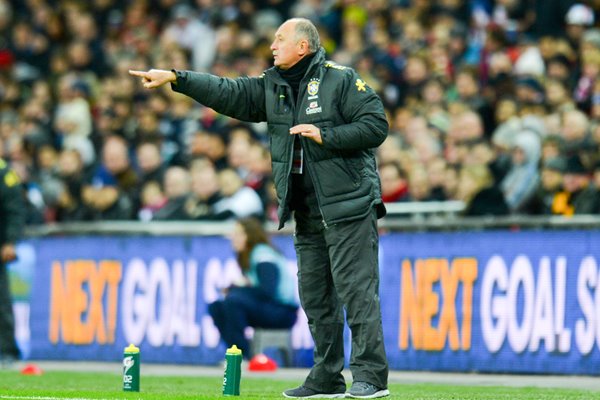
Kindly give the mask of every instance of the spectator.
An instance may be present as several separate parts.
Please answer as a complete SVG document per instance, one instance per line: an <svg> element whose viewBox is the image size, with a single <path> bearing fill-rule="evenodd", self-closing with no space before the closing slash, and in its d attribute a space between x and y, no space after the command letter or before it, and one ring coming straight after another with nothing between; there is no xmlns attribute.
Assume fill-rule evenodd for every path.
<svg viewBox="0 0 600 400"><path fill-rule="evenodd" d="M166 203L154 212L153 219L158 220L182 220L187 219L187 215L185 211L185 205L187 197L190 191L191 183L189 171L181 167L175 166L167 169L164 176L164 192L167 199ZM157 199L157 206L160 201Z"/></svg>
<svg viewBox="0 0 600 400"><path fill-rule="evenodd" d="M493 177L487 166L483 165L468 165L461 168L459 175L459 182L456 194L457 199L462 201L467 205L463 215L470 216L503 215L509 214L509 208L505 201L503 194L494 183Z"/></svg>
<svg viewBox="0 0 600 400"><path fill-rule="evenodd" d="M222 217L233 218L243 218L252 216L262 218L264 213L263 205L257 193L251 188L244 185L240 176L233 169L225 169L220 171L218 177L223 199L215 204L214 208L216 213Z"/></svg>
<svg viewBox="0 0 600 400"><path fill-rule="evenodd" d="M528 213L542 215L551 215L553 212L553 207L558 193L563 192L563 175L566 169L566 160L560 156L555 156L544 161L542 166L540 183L533 197L525 209Z"/></svg>
<svg viewBox="0 0 600 400"><path fill-rule="evenodd" d="M582 55L581 75L577 81L574 93L574 99L580 109L586 112L589 112L591 106L592 96L595 89L596 82L598 81L600 73L600 50L594 49Z"/></svg>
<svg viewBox="0 0 600 400"><path fill-rule="evenodd" d="M449 166L445 159L441 157L437 157L430 162L426 167L431 189L431 196L433 200L440 201L449 200L451 196L446 187L446 178L447 180Z"/></svg>
<svg viewBox="0 0 600 400"><path fill-rule="evenodd" d="M210 129L201 129L194 134L191 141L191 147L190 151L192 157L206 157L213 163L217 170L221 170L227 167L227 144L224 135L214 128Z"/></svg>
<svg viewBox="0 0 600 400"><path fill-rule="evenodd" d="M566 35L569 40L574 46L578 46L584 34L586 27L594 25L594 11L588 5L577 3L570 7L565 15Z"/></svg>
<svg viewBox="0 0 600 400"><path fill-rule="evenodd" d="M165 170L160 152L159 146L154 142L143 142L136 147L136 158L139 171L140 185L143 185L151 181L155 181L162 186Z"/></svg>
<svg viewBox="0 0 600 400"><path fill-rule="evenodd" d="M270 202L269 187L272 180L271 173L271 159L269 151L265 147L258 143L253 143L249 150L246 168L248 171L248 175L246 176L245 185L253 189L259 196L265 208Z"/></svg>
<svg viewBox="0 0 600 400"><path fill-rule="evenodd" d="M600 193L596 187L591 182L590 174L585 168L579 156L575 155L568 158L563 179L563 191L557 194L552 209L553 213L568 216L576 214L598 214L600 211Z"/></svg>
<svg viewBox="0 0 600 400"><path fill-rule="evenodd" d="M44 203L47 207L47 211L53 210L57 202L60 191L61 191L62 183L57 171L58 165L58 155L53 146L47 145L42 145L37 151L37 171L32 171L35 175L33 179L39 184ZM45 217L48 219L49 215Z"/></svg>
<svg viewBox="0 0 600 400"><path fill-rule="evenodd" d="M60 96L54 117L54 128L58 133L61 147L78 150L82 154L85 165L91 165L95 159L94 149L90 140L90 136L92 132L92 118L89 103L86 98L87 93L87 89L84 83L76 80L74 76L70 75L66 75L60 80L59 84Z"/></svg>
<svg viewBox="0 0 600 400"><path fill-rule="evenodd" d="M561 137L557 135L548 135L542 140L541 159L542 163L554 158L558 158L561 157L561 150L563 146L562 143L563 141Z"/></svg>
<svg viewBox="0 0 600 400"><path fill-rule="evenodd" d="M511 212L521 212L523 207L533 195L538 183L539 177L538 164L540 156L540 139L534 132L528 131L521 131L515 140L515 144L512 150L512 165L507 174L500 183L500 187L505 197L506 202Z"/></svg>
<svg viewBox="0 0 600 400"><path fill-rule="evenodd" d="M138 214L138 219L141 221L148 221L156 219L156 214L159 213L162 208L166 206L169 200L165 195L161 186L157 181L148 181L142 185L140 199L141 205Z"/></svg>
<svg viewBox="0 0 600 400"><path fill-rule="evenodd" d="M577 109L568 110L563 114L561 126L562 147L561 151L568 157L575 155L582 155L584 163L588 168L592 166L596 146L595 146L591 135L589 119L585 113Z"/></svg>
<svg viewBox="0 0 600 400"><path fill-rule="evenodd" d="M62 190L59 196L56 211L56 220L62 222L78 221L84 219L85 214L85 210L82 199L82 188L87 179L82 159L80 153L75 150L64 149L59 155L58 168L58 174L63 183Z"/></svg>
<svg viewBox="0 0 600 400"><path fill-rule="evenodd" d="M406 175L398 164L394 162L389 162L379 165L379 174L381 179L382 191L382 199L385 203L390 202L407 201L409 198L409 190L407 182Z"/></svg>
<svg viewBox="0 0 600 400"><path fill-rule="evenodd" d="M416 165L410 172L408 176L409 197L410 201L418 201L418 202L435 200L432 196L432 189L428 177L427 172L423 165Z"/></svg>
<svg viewBox="0 0 600 400"><path fill-rule="evenodd" d="M572 83L571 80L571 68L574 66L567 56L563 54L557 54L547 60L547 69L546 73L548 78L556 80L562 82L570 88Z"/></svg>
<svg viewBox="0 0 600 400"><path fill-rule="evenodd" d="M242 128L237 128L230 133L229 143L227 147L227 162L228 166L234 169L243 180L246 180L249 172L247 168L249 153L251 146L251 138L247 132Z"/></svg>
<svg viewBox="0 0 600 400"><path fill-rule="evenodd" d="M549 109L553 112L559 112L567 109L571 109L575 107L573 100L570 96L569 90L566 83L562 81L554 79L547 79L545 85L545 96Z"/></svg>
<svg viewBox="0 0 600 400"><path fill-rule="evenodd" d="M378 149L379 163L398 162L408 174L417 163L436 164L441 156L448 165L446 186L453 187L457 169L472 162L469 152L482 150L485 143L493 145L494 161L503 167L491 169L499 181L526 116L538 115L545 125L540 137L557 134L565 140L558 148L549 142L537 171L550 157L578 155L588 171L598 162L599 134L591 130L600 118L600 82L599 78L600 30L594 26L599 18L592 3L569 0L527 1L503 0L499 1L379 2L338 2L333 9L321 2L294 0L259 2L231 2L221 6L218 2L186 1L131 2L125 5L114 1L95 1L82 5L68 0L0 3L0 64L0 153L24 179L32 221L91 218L72 208L77 195L67 188L73 203L62 195L58 205L51 199L54 185L42 181L40 176L52 176L57 188L73 186L70 176L42 171L38 162L40 150L49 144L60 154L68 148L81 154L84 177L96 169L105 142L115 134L126 140L128 153L137 155L137 146L149 137L159 146L163 166L176 165L189 169L195 157L209 157L220 171L232 166L246 183L257 191L264 203L270 202L267 163L258 159L260 173L247 172L250 160L243 160L268 142L265 126L251 125L260 135L249 140L252 145L245 155L234 134L238 123L197 105L186 96L173 96L167 91L141 92L125 71L132 66L201 70L224 76L258 76L272 63L268 40L286 15L296 12L314 16L329 58L358 69L369 86L379 92L391 124L390 139ZM133 217L140 209L140 183L129 195ZM431 189L431 198L440 199L440 186ZM141 183L154 178L139 170ZM479 123L467 115L472 112L479 116Z"/></svg>
<svg viewBox="0 0 600 400"><path fill-rule="evenodd" d="M182 3L172 7L171 20L164 30L161 38L164 46L168 46L175 44L184 49L191 52L191 64L193 69L197 71L207 71L214 61L216 53L215 48L216 36L214 31L206 24L197 18L193 9L185 3Z"/></svg>
<svg viewBox="0 0 600 400"><path fill-rule="evenodd" d="M217 174L214 167L210 161L206 159L198 159L192 163L191 170L191 192L188 197L185 204L185 209L187 218L195 220L215 220L226 219L228 215L218 215L215 209L215 205L221 201L222 197Z"/></svg>
<svg viewBox="0 0 600 400"><path fill-rule="evenodd" d="M102 163L95 171L90 181L85 184L82 190L82 199L87 209L87 219L96 220L116 220L131 219L134 214L132 196L137 184L137 176L130 165L127 144L124 139L117 136L110 136L106 141L102 150Z"/></svg>
<svg viewBox="0 0 600 400"><path fill-rule="evenodd" d="M481 129L483 134L490 135L494 127L494 117L493 110L487 100L481 96L481 90L478 79L477 73L473 68L465 67L458 72L455 79L455 88L457 97L457 101L467 105L469 108L478 114L482 125Z"/></svg>

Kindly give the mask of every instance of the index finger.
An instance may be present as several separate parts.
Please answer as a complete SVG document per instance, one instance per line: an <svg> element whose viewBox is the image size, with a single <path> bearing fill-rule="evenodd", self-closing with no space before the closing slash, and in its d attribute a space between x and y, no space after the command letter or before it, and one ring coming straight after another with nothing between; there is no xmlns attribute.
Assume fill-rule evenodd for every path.
<svg viewBox="0 0 600 400"><path fill-rule="evenodd" d="M128 71L130 75L135 76L142 77L146 77L147 72L143 71L135 70L130 70Z"/></svg>

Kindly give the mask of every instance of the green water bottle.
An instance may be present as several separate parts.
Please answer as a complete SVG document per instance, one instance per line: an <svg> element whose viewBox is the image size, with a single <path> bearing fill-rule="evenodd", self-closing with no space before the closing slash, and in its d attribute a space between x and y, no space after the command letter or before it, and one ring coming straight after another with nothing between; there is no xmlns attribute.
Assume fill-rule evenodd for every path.
<svg viewBox="0 0 600 400"><path fill-rule="evenodd" d="M236 345L234 345L226 351L226 359L223 383L223 395L228 396L239 396L240 394L241 371L242 353L241 349L238 349Z"/></svg>
<svg viewBox="0 0 600 400"><path fill-rule="evenodd" d="M124 349L123 366L123 391L132 391L139 392L140 388L140 350L135 345L131 344Z"/></svg>

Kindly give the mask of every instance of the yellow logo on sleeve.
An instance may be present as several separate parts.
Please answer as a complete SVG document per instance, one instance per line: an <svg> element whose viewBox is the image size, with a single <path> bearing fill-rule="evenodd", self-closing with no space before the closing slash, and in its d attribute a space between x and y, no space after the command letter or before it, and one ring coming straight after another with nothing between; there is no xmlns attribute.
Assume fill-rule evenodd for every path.
<svg viewBox="0 0 600 400"><path fill-rule="evenodd" d="M366 83L360 79L357 79L355 85L357 86L357 90L360 91L366 91Z"/></svg>
<svg viewBox="0 0 600 400"><path fill-rule="evenodd" d="M7 187L11 187L19 183L20 181L19 177L18 176L15 172L11 170L6 173L4 177L4 181Z"/></svg>

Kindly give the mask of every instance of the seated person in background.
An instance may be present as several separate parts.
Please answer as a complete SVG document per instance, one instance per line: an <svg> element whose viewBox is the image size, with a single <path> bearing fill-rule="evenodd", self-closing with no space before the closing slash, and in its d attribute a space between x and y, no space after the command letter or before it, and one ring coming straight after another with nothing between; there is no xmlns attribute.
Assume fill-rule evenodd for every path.
<svg viewBox="0 0 600 400"><path fill-rule="evenodd" d="M408 201L409 199L408 190L409 192L406 175L398 163L392 162L387 162L379 165L379 171L382 188L382 200L387 203L402 201Z"/></svg>
<svg viewBox="0 0 600 400"><path fill-rule="evenodd" d="M224 197L214 205L214 210L220 219L233 219L251 217L258 217L262 218L264 214L264 208L261 200L259 196L252 188L245 186L243 181L239 175L231 168L226 168L219 172L218 177L221 193Z"/></svg>
<svg viewBox="0 0 600 400"><path fill-rule="evenodd" d="M466 206L464 215L471 216L498 215L505 215L509 214L509 210L503 195L497 186L494 185L493 177L489 169L486 165L469 165L461 168L459 175L459 182L456 195L457 199L465 202Z"/></svg>
<svg viewBox="0 0 600 400"><path fill-rule="evenodd" d="M83 186L87 179L82 157L79 152L75 150L65 149L59 154L58 169L58 175L63 182L63 186L58 198L56 209L56 220L61 222L76 221L83 219L85 210L81 196L81 191Z"/></svg>
<svg viewBox="0 0 600 400"><path fill-rule="evenodd" d="M96 170L90 182L83 185L81 194L83 203L86 208L86 214L85 219L94 220L128 220L134 218L133 193L137 187L138 180L137 175L131 166L128 150L127 143L123 138L113 135L106 139L102 148L102 162Z"/></svg>
<svg viewBox="0 0 600 400"><path fill-rule="evenodd" d="M219 215L215 212L214 207L222 198L217 173L214 166L210 160L204 158L200 158L193 161L190 167L191 191L186 200L184 208L189 219L194 220L214 220L227 219L229 215Z"/></svg>
<svg viewBox="0 0 600 400"><path fill-rule="evenodd" d="M185 211L185 203L191 187L190 173L184 167L174 166L167 169L164 176L164 193L167 198L167 203L156 211L153 215L153 220L187 220L188 217Z"/></svg>
<svg viewBox="0 0 600 400"><path fill-rule="evenodd" d="M573 155L568 158L563 178L563 191L558 193L555 197L552 206L552 213L566 216L570 216L576 214L596 214L600 213L600 193L592 182L590 171L586 170L579 155Z"/></svg>
<svg viewBox="0 0 600 400"><path fill-rule="evenodd" d="M526 213L537 215L548 215L552 214L552 209L556 196L563 191L563 175L566 168L566 159L561 156L557 156L545 160L542 165L540 182L533 197L525 209Z"/></svg>
<svg viewBox="0 0 600 400"><path fill-rule="evenodd" d="M160 184L155 181L150 181L142 185L140 197L141 207L138 212L138 219L141 221L151 221L159 211L168 203L168 199L163 192Z"/></svg>
<svg viewBox="0 0 600 400"><path fill-rule="evenodd" d="M531 130L525 130L518 133L511 151L512 166L500 183L500 188L503 193L507 204L512 213L521 213L534 194L539 182L539 167L538 167L541 151L541 143L538 135Z"/></svg>
<svg viewBox="0 0 600 400"><path fill-rule="evenodd" d="M245 328L249 326L253 327L283 329L291 328L296 321L298 305L296 298L296 288L291 272L288 267L286 259L271 246L267 234L259 221L253 217L236 221L231 237L231 242L245 281L242 285L232 286L227 289L224 299L216 301L208 306L208 310L227 347L234 345L241 349L244 358L249 359L253 356L249 343L244 334Z"/></svg>

